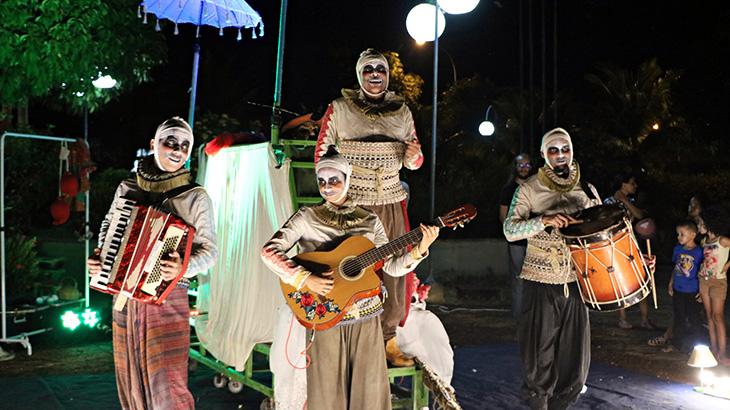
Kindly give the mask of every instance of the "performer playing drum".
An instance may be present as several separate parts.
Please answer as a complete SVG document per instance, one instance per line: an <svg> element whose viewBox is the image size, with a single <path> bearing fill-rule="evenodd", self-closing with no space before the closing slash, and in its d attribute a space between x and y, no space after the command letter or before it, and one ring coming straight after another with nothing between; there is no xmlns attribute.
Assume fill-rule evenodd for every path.
<svg viewBox="0 0 730 410"><path fill-rule="evenodd" d="M590 359L590 330L587 307L581 298L570 258L570 250L555 228L563 228L577 221L570 214L601 203L594 187L582 181L578 164L573 158L573 147L570 135L564 129L556 128L543 135L541 153L546 163L536 174L517 188L504 223L504 234L509 241L528 239L528 246L521 276L524 280L522 308L518 331L525 380L522 390L525 403L533 409L564 409L576 401L586 381Z"/></svg>

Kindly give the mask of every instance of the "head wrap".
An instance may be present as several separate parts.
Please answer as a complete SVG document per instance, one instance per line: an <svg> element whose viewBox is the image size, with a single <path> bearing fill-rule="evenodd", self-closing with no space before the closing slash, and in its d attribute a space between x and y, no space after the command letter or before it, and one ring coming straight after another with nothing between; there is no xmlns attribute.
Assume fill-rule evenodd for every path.
<svg viewBox="0 0 730 410"><path fill-rule="evenodd" d="M363 70L365 66L369 64L374 67L379 64L383 64L386 70L385 77L385 87L383 91L377 95L373 95L367 94L371 97L378 97L386 92L389 82L389 65L387 60L383 55L372 48L369 48L361 53L356 65L356 73L360 87L362 90L363 82ZM362 92L365 92L364 88Z"/></svg>
<svg viewBox="0 0 730 410"><path fill-rule="evenodd" d="M334 145L330 145L326 153L320 158L315 167L317 175L322 168L332 168L342 172L345 176L345 181L343 181L343 192L338 198L334 199L334 203L342 199L346 195L348 190L352 172L352 165L341 155L339 153Z"/></svg>
<svg viewBox="0 0 730 410"><path fill-rule="evenodd" d="M155 161L158 167L163 169L158 157L160 145L167 137L172 135L177 138L179 145L186 141L189 143L189 147L187 155L185 159L187 161L190 156L194 142L193 131L189 124L183 119L176 116L165 121L159 125L156 131L154 140L155 148Z"/></svg>
<svg viewBox="0 0 730 410"><path fill-rule="evenodd" d="M566 139L570 148L571 154L572 156L573 148L572 141L570 136L567 131L561 128L556 128L549 131L543 136L541 146L541 151L543 156L546 160L546 163L551 169L552 167L547 159L548 149L551 142L557 139L562 138Z"/></svg>

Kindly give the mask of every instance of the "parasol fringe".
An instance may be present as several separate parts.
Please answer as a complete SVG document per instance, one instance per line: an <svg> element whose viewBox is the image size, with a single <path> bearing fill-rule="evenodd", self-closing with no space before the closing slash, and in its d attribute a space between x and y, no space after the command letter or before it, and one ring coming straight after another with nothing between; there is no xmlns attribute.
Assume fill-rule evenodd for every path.
<svg viewBox="0 0 730 410"><path fill-rule="evenodd" d="M241 41L242 40L242 36L241 32L240 27L238 28L237 41Z"/></svg>
<svg viewBox="0 0 730 410"><path fill-rule="evenodd" d="M159 24L159 19L157 19L156 22L155 31L161 32L159 31L161 31L160 22Z"/></svg>
<svg viewBox="0 0 730 410"><path fill-rule="evenodd" d="M252 39L257 39L257 35L256 34L255 27L252 31Z"/></svg>
<svg viewBox="0 0 730 410"><path fill-rule="evenodd" d="M264 36L264 25L262 21L259 26L259 36L262 37ZM255 28L254 29L255 31Z"/></svg>
<svg viewBox="0 0 730 410"><path fill-rule="evenodd" d="M219 30L219 36L223 36L223 27L220 27Z"/></svg>
<svg viewBox="0 0 730 410"><path fill-rule="evenodd" d="M143 24L147 24L147 14L146 12L144 13Z"/></svg>
<svg viewBox="0 0 730 410"><path fill-rule="evenodd" d="M138 6L137 12L137 16L138 18L142 18L141 11L141 6Z"/></svg>
<svg viewBox="0 0 730 410"><path fill-rule="evenodd" d="M177 35L179 34L178 25L178 24L176 21L175 24L174 34Z"/></svg>

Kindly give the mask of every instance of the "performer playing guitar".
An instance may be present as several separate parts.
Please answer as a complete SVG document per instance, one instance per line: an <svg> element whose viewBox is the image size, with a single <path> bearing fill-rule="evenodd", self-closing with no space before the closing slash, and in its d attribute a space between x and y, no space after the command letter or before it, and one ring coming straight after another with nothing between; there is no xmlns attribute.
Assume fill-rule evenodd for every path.
<svg viewBox="0 0 730 410"><path fill-rule="evenodd" d="M307 368L307 407L315 409L391 409L390 394L381 326L376 317L382 312L382 299L377 294L355 302L348 315L331 328L317 332L308 353L312 362ZM321 205L301 209L267 242L262 251L262 259L284 282L299 290L304 286L324 298L338 286L330 271L316 275L285 255L297 242L303 251L330 251L349 237L363 236L378 246L388 243L382 223L377 216L369 210L353 205L346 195L352 166L331 148L317 163L316 169L320 193L325 200ZM388 275L401 276L412 270L428 253L428 249L438 236L439 227L420 225L424 237L411 252L385 260L383 271ZM288 383L276 374L276 383ZM279 391L275 385L277 401Z"/></svg>

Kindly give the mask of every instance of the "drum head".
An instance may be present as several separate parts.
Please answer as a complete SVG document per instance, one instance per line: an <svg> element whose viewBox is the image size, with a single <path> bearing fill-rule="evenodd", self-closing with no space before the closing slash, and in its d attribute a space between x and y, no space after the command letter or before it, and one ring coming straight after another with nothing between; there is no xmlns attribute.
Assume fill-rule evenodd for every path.
<svg viewBox="0 0 730 410"><path fill-rule="evenodd" d="M600 205L588 208L571 215L573 218L584 221L581 223L576 223L560 229L560 233L564 236L575 237L590 235L604 230L619 223L625 216L625 211L618 205Z"/></svg>

